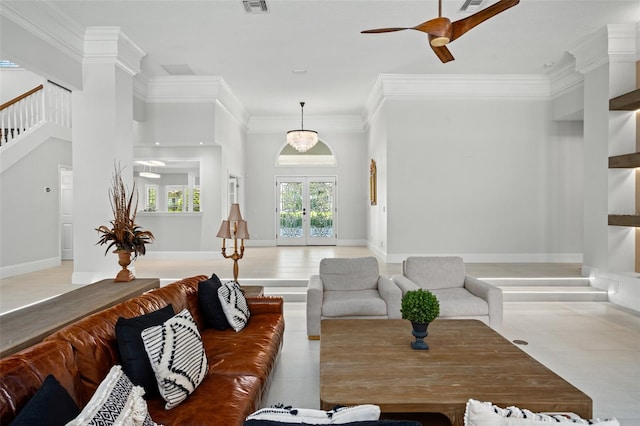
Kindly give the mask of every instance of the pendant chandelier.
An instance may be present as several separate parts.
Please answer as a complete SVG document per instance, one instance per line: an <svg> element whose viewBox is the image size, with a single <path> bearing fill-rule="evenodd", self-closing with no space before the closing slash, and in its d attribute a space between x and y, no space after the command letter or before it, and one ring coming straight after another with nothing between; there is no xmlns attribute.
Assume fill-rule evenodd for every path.
<svg viewBox="0 0 640 426"><path fill-rule="evenodd" d="M303 109L306 102L300 102L301 110L302 113L301 126L299 130L291 130L287 132L287 143L297 150L299 152L305 152L312 148L318 141L318 135L316 131L310 130L304 130L303 124L303 120L304 114Z"/></svg>

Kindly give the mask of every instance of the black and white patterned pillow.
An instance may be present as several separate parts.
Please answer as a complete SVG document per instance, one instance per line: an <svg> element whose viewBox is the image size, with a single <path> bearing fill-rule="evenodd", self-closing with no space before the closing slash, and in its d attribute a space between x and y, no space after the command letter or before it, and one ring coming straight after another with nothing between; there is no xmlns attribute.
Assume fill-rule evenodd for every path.
<svg viewBox="0 0 640 426"><path fill-rule="evenodd" d="M185 309L161 325L151 327L144 330L142 336L146 351L155 374L161 396L166 402L165 406L167 410L175 407L186 399L206 377L208 369L208 364L201 337L196 323L187 309Z"/></svg>
<svg viewBox="0 0 640 426"><path fill-rule="evenodd" d="M494 405L490 402L481 402L470 398L467 403L464 417L465 425L472 426L493 426L498 424L505 426L521 426L548 425L549 423L567 425L620 426L618 420L614 418L608 419L583 419L572 413L537 413L514 406L503 408Z"/></svg>
<svg viewBox="0 0 640 426"><path fill-rule="evenodd" d="M143 397L144 389L139 386L135 386L123 372L120 365L114 365L107 376L98 387L90 400L79 415L66 426L157 426L148 414L146 402Z"/></svg>
<svg viewBox="0 0 640 426"><path fill-rule="evenodd" d="M342 406L338 406L329 411L315 409L299 408L295 408L288 406L278 405L268 408L263 408L249 415L245 420L245 424L260 421L273 421L285 423L293 423L314 425L329 424L344 424L361 421L370 421L379 419L381 411L379 406L371 404L363 404L349 407Z"/></svg>
<svg viewBox="0 0 640 426"><path fill-rule="evenodd" d="M221 286L218 290L218 296L227 319L232 328L237 332L241 331L246 325L250 317L250 312L243 292L239 284L233 281L229 281Z"/></svg>

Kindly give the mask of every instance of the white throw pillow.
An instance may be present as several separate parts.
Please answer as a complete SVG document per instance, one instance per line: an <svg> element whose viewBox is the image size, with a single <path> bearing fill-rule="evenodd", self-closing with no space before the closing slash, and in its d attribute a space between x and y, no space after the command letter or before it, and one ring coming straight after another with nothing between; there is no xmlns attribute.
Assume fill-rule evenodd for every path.
<svg viewBox="0 0 640 426"><path fill-rule="evenodd" d="M576 415L571 413L550 413L546 414L540 413L534 413L528 410L515 407L501 408L494 405L490 402L482 402L471 399L467 402L465 414L465 426L542 426L561 423L567 426L577 424L604 426L619 426L619 422L615 418L602 420L598 419L583 419Z"/></svg>
<svg viewBox="0 0 640 426"><path fill-rule="evenodd" d="M250 313L248 307L245 297L239 284L233 280L221 285L221 286L218 290L218 296L222 306L223 311L231 327L237 332L241 331L246 325L250 317Z"/></svg>
<svg viewBox="0 0 640 426"><path fill-rule="evenodd" d="M158 426L151 419L147 410L147 404L143 397L144 389L139 386L135 386L123 372L120 365L114 365L107 376L101 383L92 397L77 418L66 424L69 426L105 426L109 425L118 426Z"/></svg>
<svg viewBox="0 0 640 426"><path fill-rule="evenodd" d="M248 416L245 420L260 420L277 421L282 423L319 425L324 424L341 424L359 421L379 420L381 410L378 405L364 404L350 407L339 407L328 411L312 409L286 407L278 406L270 408L264 408L257 411Z"/></svg>
<svg viewBox="0 0 640 426"><path fill-rule="evenodd" d="M161 325L151 327L143 330L142 335L143 342L157 381L160 394L166 402L165 409L172 409L186 399L206 377L208 369L208 364L201 337L196 323L187 309L185 309Z"/></svg>

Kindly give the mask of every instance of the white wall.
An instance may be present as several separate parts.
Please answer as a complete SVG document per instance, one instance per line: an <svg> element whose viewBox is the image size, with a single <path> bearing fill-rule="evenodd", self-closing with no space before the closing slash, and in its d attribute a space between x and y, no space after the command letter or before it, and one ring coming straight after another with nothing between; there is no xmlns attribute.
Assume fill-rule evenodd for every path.
<svg viewBox="0 0 640 426"><path fill-rule="evenodd" d="M377 172L377 205L368 205L368 229L367 236L369 248L382 257L386 256L387 244L387 205L388 201L387 196L388 168L387 153L388 148L387 127L387 116L384 102L374 113L369 123L368 134L368 150L370 159L376 160Z"/></svg>
<svg viewBox="0 0 640 426"><path fill-rule="evenodd" d="M581 232L581 169L576 160L581 154L579 125L551 124L551 103L547 100L451 98L434 100L386 100L388 175L387 186L388 260L399 261L408 255L431 254L460 254L468 261L580 261L582 249Z"/></svg>
<svg viewBox="0 0 640 426"><path fill-rule="evenodd" d="M214 102L167 102L165 103L146 103L145 108L145 121L138 122L136 133L136 145L154 145L157 141L162 146L185 146L194 145L200 142L214 143L215 115Z"/></svg>
<svg viewBox="0 0 640 426"><path fill-rule="evenodd" d="M0 15L0 55L2 59L10 60L24 68L71 89L82 89L82 73L81 58L77 53L81 52L83 40L77 37L69 36L66 46L70 49L63 51L56 46L29 32L9 19L4 15ZM4 3L2 7L9 7Z"/></svg>
<svg viewBox="0 0 640 426"><path fill-rule="evenodd" d="M2 173L0 181L0 203L2 210L0 217L0 268L15 268L25 264L52 261L59 265L60 259L60 187L59 166L71 166L72 161L71 146L70 142L52 138L42 144L28 155ZM51 192L44 192L45 187L51 188ZM48 263L47 267L54 266Z"/></svg>
<svg viewBox="0 0 640 426"><path fill-rule="evenodd" d="M148 159L187 160L196 160L200 162L201 213L168 214L156 213L138 213L138 221L144 228L152 231L156 238L153 244L148 246L148 256L154 257L159 252L192 252L202 251L210 253L217 250L218 243L215 236L221 217L221 192L226 186L226 180L220 180L223 173L221 147L210 144L203 146L149 146L147 141L136 140L136 146L134 150L134 158ZM140 181L140 189L145 184Z"/></svg>
<svg viewBox="0 0 640 426"><path fill-rule="evenodd" d="M215 108L216 119L215 132L215 143L221 147L221 155L219 171L216 181L220 183L217 189L217 196L219 200L220 218L226 218L229 212L227 179L232 175L239 178L238 201L241 207L241 211L244 211L246 204L244 196L245 192L245 179L246 133L241 123L225 108L218 102ZM214 226L216 233L221 219L215 222Z"/></svg>
<svg viewBox="0 0 640 426"><path fill-rule="evenodd" d="M44 79L41 77L29 71L21 69L4 68L6 69L0 69L0 103L4 103L44 83Z"/></svg>
<svg viewBox="0 0 640 426"><path fill-rule="evenodd" d="M337 176L337 223L338 245L365 245L367 229L366 224L367 220L369 160L367 156L365 135L363 131L358 132L331 130L314 127L319 133L321 140L330 147L337 160L337 167L284 167L276 166L276 160L285 142L286 127L277 133L271 132L260 133L251 131L247 136L246 208L242 211L248 223L251 236L250 245L276 245L276 197L275 186L276 176Z"/></svg>

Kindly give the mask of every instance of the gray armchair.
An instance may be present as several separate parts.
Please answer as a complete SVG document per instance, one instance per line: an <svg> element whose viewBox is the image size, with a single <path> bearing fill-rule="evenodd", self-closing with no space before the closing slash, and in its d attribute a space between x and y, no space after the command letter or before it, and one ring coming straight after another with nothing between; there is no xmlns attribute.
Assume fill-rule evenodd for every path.
<svg viewBox="0 0 640 426"><path fill-rule="evenodd" d="M319 275L312 275L309 280L307 291L307 333L310 340L320 339L321 320L331 318L401 318L400 307L402 293L399 287L388 277L380 276L377 259L373 257L364 257L360 258L328 258L320 260Z"/></svg>
<svg viewBox="0 0 640 426"><path fill-rule="evenodd" d="M402 269L403 275L395 275L391 278L401 289L403 294L410 290L422 288L430 291L438 297L440 304L440 318L451 318L480 319L498 332L502 329L503 309L503 297L501 289L483 281L477 279L466 274L463 259L455 256L448 257L409 257L403 262Z"/></svg>

